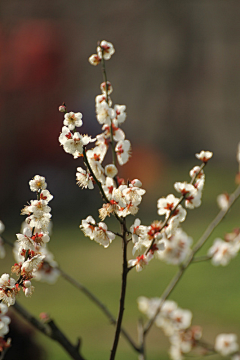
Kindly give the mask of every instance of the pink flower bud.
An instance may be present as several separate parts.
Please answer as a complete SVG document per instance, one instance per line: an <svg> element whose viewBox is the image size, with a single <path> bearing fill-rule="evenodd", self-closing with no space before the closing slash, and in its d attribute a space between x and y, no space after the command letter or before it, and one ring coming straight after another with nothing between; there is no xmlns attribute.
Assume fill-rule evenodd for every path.
<svg viewBox="0 0 240 360"><path fill-rule="evenodd" d="M63 104L59 106L59 112L63 112L62 113L66 112L66 106L63 102Z"/></svg>

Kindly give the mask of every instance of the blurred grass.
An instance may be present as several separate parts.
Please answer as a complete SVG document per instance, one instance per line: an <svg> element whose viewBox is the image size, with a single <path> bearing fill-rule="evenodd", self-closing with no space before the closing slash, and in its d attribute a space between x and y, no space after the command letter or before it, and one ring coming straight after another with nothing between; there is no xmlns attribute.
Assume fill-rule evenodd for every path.
<svg viewBox="0 0 240 360"><path fill-rule="evenodd" d="M226 268L220 267L213 267L210 262L192 264L181 281L174 290L170 298L174 300L183 308L189 308L193 313L193 324L203 326L203 338L213 343L216 335L221 332L235 332L240 338L240 313L239 309L240 291L239 281L240 275L239 257L236 257ZM88 359L108 359L114 334L114 328L97 307L86 298L80 291L76 290L61 277L55 285L49 285L41 283L35 283L36 289L31 299L21 296L19 300L28 310L37 316L42 312L48 312L63 331L68 335L72 342L76 341L77 337L82 337L82 354ZM118 309L121 280L121 242L117 238L107 250L85 237L78 227L81 221L79 218L79 222L66 226L62 223L54 223L54 231L50 243L49 248L54 254L59 266L76 279L88 287L109 309L116 316ZM137 334L136 327L138 319L141 315L137 309L136 298L141 295L149 297L160 296L178 268L155 260L146 269L140 273L133 271L129 274L125 311L123 325L137 342ZM216 201L216 195L225 191L231 192L235 189L234 180L235 173L233 168L225 169L218 166L208 166L206 170L206 184L201 207L189 212L183 228L196 241L201 235L218 212ZM192 165L185 164L172 167L167 170L168 181L161 186L156 185L148 189L150 199L143 203L143 209L140 213L141 223L148 225L152 220L157 219L156 210L156 199L174 191L173 182L187 180L188 171ZM150 359L167 359L168 341L159 329L153 328L147 338L147 353ZM211 237L199 254L205 254L215 237L222 237L226 233L239 226L240 203L235 204L230 212ZM69 357L60 347L42 335L37 334L39 341L46 350L48 355L47 359L54 359L63 360ZM137 359L137 355L133 352L127 342L122 338L119 345L117 360L130 359ZM9 249L6 259L1 261L1 272L9 272L12 263L11 254ZM10 239L14 239L14 234L8 228L5 236ZM117 223L113 220L107 221L110 228L115 227ZM133 223L133 218L128 220L129 227ZM129 259L131 254L129 250Z"/></svg>

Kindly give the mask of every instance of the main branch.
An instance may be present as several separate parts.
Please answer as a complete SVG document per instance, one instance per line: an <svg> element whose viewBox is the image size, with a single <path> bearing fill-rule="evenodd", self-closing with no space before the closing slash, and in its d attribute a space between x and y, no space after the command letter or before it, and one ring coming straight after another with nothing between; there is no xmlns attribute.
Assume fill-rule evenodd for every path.
<svg viewBox="0 0 240 360"><path fill-rule="evenodd" d="M121 227L122 228L123 238L122 240L123 254L122 277L121 297L120 298L119 312L117 322L114 340L111 352L110 359L110 360L114 360L115 358L116 353L120 335L123 316L125 299L127 282L128 265L127 260L127 245L126 228L123 224Z"/></svg>

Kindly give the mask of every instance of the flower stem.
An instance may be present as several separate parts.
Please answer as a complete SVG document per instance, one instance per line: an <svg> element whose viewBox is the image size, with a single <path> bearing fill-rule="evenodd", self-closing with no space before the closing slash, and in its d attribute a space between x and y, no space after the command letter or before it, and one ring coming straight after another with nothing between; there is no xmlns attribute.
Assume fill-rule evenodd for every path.
<svg viewBox="0 0 240 360"><path fill-rule="evenodd" d="M106 99L107 105L109 102L108 93L108 89L107 76L105 62L103 55L103 48L102 51L102 56L101 63L102 67L103 79L106 85ZM110 132L111 143L112 153L112 160L114 165L116 165L116 155L114 146L113 133L112 125L112 121L111 119Z"/></svg>

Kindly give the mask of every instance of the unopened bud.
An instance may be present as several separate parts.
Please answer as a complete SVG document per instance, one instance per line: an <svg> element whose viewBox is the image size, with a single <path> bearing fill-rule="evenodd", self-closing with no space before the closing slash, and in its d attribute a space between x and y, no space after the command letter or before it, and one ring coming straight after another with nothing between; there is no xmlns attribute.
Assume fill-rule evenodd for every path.
<svg viewBox="0 0 240 360"><path fill-rule="evenodd" d="M136 179L135 179L131 181L132 186L137 187L141 187L142 186L142 182L140 180Z"/></svg>
<svg viewBox="0 0 240 360"><path fill-rule="evenodd" d="M67 111L65 103L63 103L63 104L59 106L59 112L65 113Z"/></svg>
<svg viewBox="0 0 240 360"><path fill-rule="evenodd" d="M40 319L44 321L45 322L49 321L50 319L49 314L45 313L47 312L43 312L39 314Z"/></svg>

